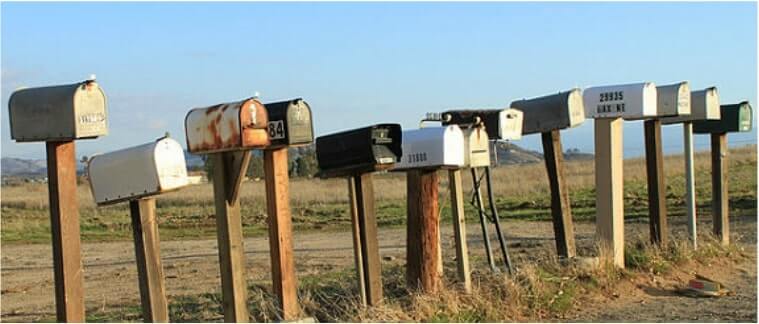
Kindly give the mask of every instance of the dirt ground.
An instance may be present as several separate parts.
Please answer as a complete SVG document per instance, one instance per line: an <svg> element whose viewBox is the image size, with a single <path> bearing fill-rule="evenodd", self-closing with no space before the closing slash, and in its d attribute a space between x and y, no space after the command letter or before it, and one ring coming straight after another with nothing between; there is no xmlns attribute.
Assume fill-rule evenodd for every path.
<svg viewBox="0 0 759 324"><path fill-rule="evenodd" d="M675 270L674 279L650 278L636 282L622 282L617 292L607 296L599 296L596 304L579 306L567 320L605 322L704 321L757 322L756 217L732 218L732 240L739 243L749 257L738 264L716 263L711 267L696 269L687 267ZM2 247L1 268L2 301L0 318L3 321L23 322L55 319L51 248L48 244L6 245ZM135 305L140 304L132 241L119 242L83 244L86 306L89 311L128 304ZM221 291L216 240L194 240L190 241L167 241L160 244L165 271L167 292L170 300L178 296ZM298 275L313 274L352 266L353 260L351 236L349 232L323 232L295 233L295 259ZM552 250L554 242L551 222L504 221L512 257L518 262L528 261L534 249ZM248 237L245 241L248 282L269 285L269 255L267 237ZM724 282L735 294L729 297L708 299L681 296L671 292L692 277L691 272L696 272ZM405 258L405 228L380 229L379 235L381 254L384 258L400 262ZM591 245L594 239L595 224L578 222L575 226L578 247ZM479 224L468 224L469 253L482 255L483 247ZM626 237L648 234L648 224L639 220L626 223ZM443 225L443 241L445 258L453 258L451 225ZM684 218L671 218L670 223L672 233L685 233ZM705 233L711 229L711 222L703 220L698 231ZM472 266L485 268L484 264L475 262Z"/></svg>

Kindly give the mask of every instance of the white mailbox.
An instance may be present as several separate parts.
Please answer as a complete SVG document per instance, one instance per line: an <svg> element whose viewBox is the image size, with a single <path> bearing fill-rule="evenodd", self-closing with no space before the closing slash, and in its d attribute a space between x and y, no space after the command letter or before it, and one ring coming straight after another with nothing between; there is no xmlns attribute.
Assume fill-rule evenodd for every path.
<svg viewBox="0 0 759 324"><path fill-rule="evenodd" d="M585 110L583 104L582 90L576 88L571 90L545 96L529 99L518 100L511 103L511 107L521 110L524 114L524 119L522 130L523 135L548 132L577 126L584 122L585 118Z"/></svg>
<svg viewBox="0 0 759 324"><path fill-rule="evenodd" d="M689 115L691 112L691 93L689 85L687 81L686 81L675 84L657 87L657 116L670 116Z"/></svg>
<svg viewBox="0 0 759 324"><path fill-rule="evenodd" d="M702 120L712 120L721 118L720 109L720 102L718 92L716 87L712 87L697 91L691 92L690 96L691 110L689 115L663 118L661 120L663 124L670 124Z"/></svg>
<svg viewBox="0 0 759 324"><path fill-rule="evenodd" d="M649 118L657 116L657 93L655 84L650 82L631 84L590 87L584 90L583 99L587 118L617 118L619 117L632 120Z"/></svg>
<svg viewBox="0 0 759 324"><path fill-rule="evenodd" d="M490 139L495 140L517 140L521 138L524 117L523 112L517 109L510 108L508 109L480 110L455 110L447 111L442 113L443 121L443 125L459 125L461 126L474 124L477 118L484 125Z"/></svg>
<svg viewBox="0 0 759 324"><path fill-rule="evenodd" d="M168 137L164 137L156 141L142 145L94 156L89 161L87 170L92 192L95 202L99 205L103 205L155 195L174 190L189 185L183 147L178 142Z"/></svg>
<svg viewBox="0 0 759 324"><path fill-rule="evenodd" d="M393 170L420 169L453 168L460 168L465 165L464 142L464 134L458 125L450 125L441 127L428 127L415 130L403 131L402 136L402 154L400 162L396 164Z"/></svg>
<svg viewBox="0 0 759 324"><path fill-rule="evenodd" d="M473 168L489 166L490 164L489 137L484 127L475 127L471 128L467 128L463 129L464 143L464 153L465 157L464 166Z"/></svg>

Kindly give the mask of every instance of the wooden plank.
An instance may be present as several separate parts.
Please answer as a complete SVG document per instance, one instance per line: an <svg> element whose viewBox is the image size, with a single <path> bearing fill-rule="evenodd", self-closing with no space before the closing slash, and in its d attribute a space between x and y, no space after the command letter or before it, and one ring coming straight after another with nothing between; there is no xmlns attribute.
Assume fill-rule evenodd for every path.
<svg viewBox="0 0 759 324"><path fill-rule="evenodd" d="M595 119L594 125L595 133L595 163L596 203L596 220L597 230L601 243L602 253L611 258L614 264L619 267L624 268L624 226L623 183L623 120L619 118Z"/></svg>
<svg viewBox="0 0 759 324"><path fill-rule="evenodd" d="M711 134L712 172L712 201L713 229L714 235L720 239L721 243L725 245L729 244L729 225L728 202L728 183L727 172L728 162L727 133Z"/></svg>
<svg viewBox="0 0 759 324"><path fill-rule="evenodd" d="M468 248L466 238L466 229L461 171L459 168L454 170L449 170L449 190L451 194L451 200L452 220L454 227L454 236L456 252L457 268L458 279L465 293L471 293L471 274L468 256Z"/></svg>
<svg viewBox="0 0 759 324"><path fill-rule="evenodd" d="M160 257L160 243L155 214L155 199L151 198L133 200L129 202L135 249L136 260L143 317L144 322L159 322L164 323L169 322L168 305L165 290L165 282L162 264Z"/></svg>
<svg viewBox="0 0 759 324"><path fill-rule="evenodd" d="M694 249L697 248L697 220L695 196L695 182L694 159L694 150L692 124L691 122L683 122L685 172L686 184L686 213L688 221L688 232Z"/></svg>
<svg viewBox="0 0 759 324"><path fill-rule="evenodd" d="M661 131L661 121L657 119L653 119L644 121L646 156L647 183L649 210L649 218L650 238L651 242L665 248L668 243L667 208L666 207L666 188L664 176Z"/></svg>
<svg viewBox="0 0 759 324"><path fill-rule="evenodd" d="M383 297L381 269L376 218L375 213L373 180L371 172L355 176L356 188L356 194L359 219L360 240L362 244L361 249L361 253L363 258L364 282L367 298L367 303L371 306L377 305L381 302Z"/></svg>
<svg viewBox="0 0 759 324"><path fill-rule="evenodd" d="M239 184L235 179L247 170L247 163L243 163L238 170L230 170L232 163L228 163L233 157L232 152L210 154L214 167L213 182L216 214L217 234L222 288L224 317L225 322L247 322L249 319L247 307L247 287L245 277L246 270L239 199L230 200L226 197L235 197L234 192L238 191Z"/></svg>
<svg viewBox="0 0 759 324"><path fill-rule="evenodd" d="M413 289L418 288L427 293L436 293L441 285L441 278L438 271L439 255L438 239L439 235L438 190L438 178L436 170L413 170L407 172L407 211L408 215L407 230L407 269L406 278L409 288Z"/></svg>
<svg viewBox="0 0 759 324"><path fill-rule="evenodd" d="M565 178L565 172L563 162L563 152L559 130L552 130L554 131L542 133L542 143L544 152L544 156L549 182L551 194L551 209L557 252L560 257L570 258L575 256L576 252L574 232L569 195Z"/></svg>
<svg viewBox="0 0 759 324"><path fill-rule="evenodd" d="M351 217L355 268L358 281L358 287L362 306L367 307L367 300L365 282L365 272L363 267L362 244L360 233L358 207L356 192L355 179L354 177L347 177L350 204L351 212L350 210Z"/></svg>
<svg viewBox="0 0 759 324"><path fill-rule="evenodd" d="M297 283L295 275L292 235L292 223L289 205L289 188L287 147L270 150L264 150L264 168L269 229L269 237L272 272L273 290L278 300L282 319L286 321L297 319L300 313L297 296Z"/></svg>
<svg viewBox="0 0 759 324"><path fill-rule="evenodd" d="M76 177L75 143L71 141L62 141L60 142L46 142L48 179L51 226L57 321L62 322L84 322L85 318L83 283L83 270L81 258L80 231Z"/></svg>

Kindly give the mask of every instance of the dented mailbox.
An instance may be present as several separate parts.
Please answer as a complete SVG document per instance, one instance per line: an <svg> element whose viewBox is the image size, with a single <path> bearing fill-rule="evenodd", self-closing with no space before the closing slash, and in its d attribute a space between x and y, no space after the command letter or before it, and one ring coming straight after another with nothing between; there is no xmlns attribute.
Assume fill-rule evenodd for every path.
<svg viewBox="0 0 759 324"><path fill-rule="evenodd" d="M316 150L317 160L320 170L320 176L325 177L350 176L364 172L368 172L390 168L399 160L402 152L401 144L402 140L402 133L400 124L379 124L370 126L318 137L316 141Z"/></svg>
<svg viewBox="0 0 759 324"><path fill-rule="evenodd" d="M622 118L631 120L655 117L657 114L657 93L655 84L650 82L631 84L590 87L584 90L583 99L587 118Z"/></svg>
<svg viewBox="0 0 759 324"><path fill-rule="evenodd" d="M303 99L300 98L291 100L265 104L266 111L268 112L268 130L270 141L270 148L306 145L312 143L314 139L313 134L312 113L309 105Z"/></svg>
<svg viewBox="0 0 759 324"><path fill-rule="evenodd" d="M490 166L489 138L485 128L483 127L475 127L469 128L462 129L464 140L464 151L465 157L464 166L473 168Z"/></svg>
<svg viewBox="0 0 759 324"><path fill-rule="evenodd" d="M721 108L721 118L718 120L702 120L693 122L693 129L694 133L717 133L744 132L751 131L753 119L752 108L748 101L744 101L738 104L722 105Z"/></svg>
<svg viewBox="0 0 759 324"><path fill-rule="evenodd" d="M663 124L671 124L685 122L690 122L700 120L707 120L720 119L720 104L718 92L716 87L711 87L703 90L691 92L690 103L691 101L691 109L690 114L686 115L662 118L661 120Z"/></svg>
<svg viewBox="0 0 759 324"><path fill-rule="evenodd" d="M268 115L264 105L255 98L251 98L237 102L220 104L211 107L191 109L185 119L185 128L188 151L198 154L206 154L218 152L263 148L270 144L267 128L268 124Z"/></svg>
<svg viewBox="0 0 759 324"><path fill-rule="evenodd" d="M178 142L170 138L162 138L156 141L142 145L94 156L89 160L87 171L92 193L95 201L98 205L104 205L156 195L181 188L188 185L187 171L185 161L184 150Z"/></svg>
<svg viewBox="0 0 759 324"><path fill-rule="evenodd" d="M94 80L88 80L83 82L66 85L31 88L17 90L9 98L9 114L11 138L19 142L46 141L66 141L80 139L94 138L108 134L107 121L106 97L103 91Z"/></svg>
<svg viewBox="0 0 759 324"><path fill-rule="evenodd" d="M403 153L400 161L393 169L394 171L411 169L437 169L439 168L450 169L462 168L465 164L464 144L464 134L458 125L449 125L441 127L431 127L405 131L403 133L403 144L402 149Z"/></svg>
<svg viewBox="0 0 759 324"><path fill-rule="evenodd" d="M689 115L691 112L691 95L689 83L686 81L675 84L657 87L657 116L668 116Z"/></svg>
<svg viewBox="0 0 759 324"><path fill-rule="evenodd" d="M571 90L550 95L529 99L518 100L511 103L511 107L521 110L524 115L524 122L522 128L522 135L548 132L555 130L574 127L584 122L585 118L585 110L583 104L582 90L576 88Z"/></svg>
<svg viewBox="0 0 759 324"><path fill-rule="evenodd" d="M444 118L443 125L457 125L461 126L475 124L477 117L484 125L488 135L491 140L515 140L520 139L522 135L523 115L522 111L515 109L497 109L493 110L453 110L442 113Z"/></svg>

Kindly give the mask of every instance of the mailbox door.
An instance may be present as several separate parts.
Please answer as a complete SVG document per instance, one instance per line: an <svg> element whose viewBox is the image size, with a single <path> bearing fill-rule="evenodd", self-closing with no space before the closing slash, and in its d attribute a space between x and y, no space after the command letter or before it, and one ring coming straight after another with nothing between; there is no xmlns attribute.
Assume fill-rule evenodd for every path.
<svg viewBox="0 0 759 324"><path fill-rule="evenodd" d="M689 115L691 111L691 105L690 90L688 82L683 82L676 84L657 87L657 116L668 116Z"/></svg>
<svg viewBox="0 0 759 324"><path fill-rule="evenodd" d="M752 108L748 102L741 104L739 108L738 125L738 132L747 132L751 131L752 127L753 118L752 113Z"/></svg>
<svg viewBox="0 0 759 324"><path fill-rule="evenodd" d="M585 113L583 103L582 93L580 89L574 89L561 93L535 98L515 101L511 103L511 107L521 110L524 114L524 120L522 132L523 135L547 132L558 129L563 129L576 126L582 123L585 118Z"/></svg>
<svg viewBox="0 0 759 324"><path fill-rule="evenodd" d="M465 146L464 150L465 154L465 161L464 165L468 167L482 167L490 165L489 140L487 133L484 128L470 128L470 129L463 129Z"/></svg>
<svg viewBox="0 0 759 324"><path fill-rule="evenodd" d="M77 138L90 138L105 135L107 135L107 117L106 98L104 93L100 87L93 81L82 86L78 87L74 96L75 120L75 130Z"/></svg>
<svg viewBox="0 0 759 324"><path fill-rule="evenodd" d="M268 117L265 107L257 99L248 99L240 102L220 104L211 107L192 109L185 118L185 126L188 150L193 153L200 153L205 154L217 152L261 148L269 145L269 137L266 129L268 125Z"/></svg>
<svg viewBox="0 0 759 324"><path fill-rule="evenodd" d="M463 133L457 125L451 125L442 127L431 127L414 130L404 131L402 147L403 154L399 163L395 166L394 170L403 170L415 168L458 168L464 166L465 161L464 146L465 146Z"/></svg>
<svg viewBox="0 0 759 324"><path fill-rule="evenodd" d="M637 119L642 119L656 116L657 110L657 96L655 84L646 82L648 83L627 84L623 85L601 86L588 88L584 91L583 96L584 106L586 110L586 117L591 118L615 118L619 117L632 120Z"/></svg>
<svg viewBox="0 0 759 324"><path fill-rule="evenodd" d="M178 142L169 138L165 138L156 142L154 149L154 157L155 167L157 171L159 183L159 188L158 192L162 193L178 189L188 185L189 183L184 152L184 150Z"/></svg>
<svg viewBox="0 0 759 324"><path fill-rule="evenodd" d="M516 140L521 139L522 135L524 120L524 116L522 111L517 109L506 109L499 112L500 119L498 131L498 139L503 140Z"/></svg>

